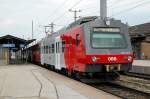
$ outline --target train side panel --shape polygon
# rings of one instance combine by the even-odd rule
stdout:
[[[85,68],[83,64],[79,61],[82,60],[85,56],[85,48],[84,35],[83,35],[84,33],[83,26],[81,26],[76,28],[75,28],[68,32],[62,35],[62,40],[66,42],[66,46],[64,54],[65,62],[67,69],[68,70],[71,72],[72,71],[78,71],[83,72]],[[77,40],[77,38],[79,39],[81,40]]]
[[[46,38],[42,40],[41,47],[41,64],[44,65],[56,67],[54,68],[60,70],[63,68],[67,69],[66,68],[66,67],[64,59],[64,54],[65,44],[62,40],[59,35],[52,35],[48,37],[46,37]],[[58,41],[57,38],[60,38]]]

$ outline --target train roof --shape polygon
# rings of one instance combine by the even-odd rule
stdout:
[[[82,24],[85,23],[92,21],[93,21],[99,17],[95,16],[90,16],[88,17],[84,17],[70,24],[67,28],[68,29],[70,29],[71,28]]]
[[[62,34],[67,31],[73,28],[74,27],[76,27],[85,23],[97,20],[97,19],[101,19],[101,17],[97,16],[87,16],[89,17],[85,17],[81,18],[74,22],[70,24],[66,27],[64,27],[58,31],[54,33],[49,35],[42,39],[42,41],[46,41],[50,39],[53,40],[54,38],[52,37],[55,37],[61,34]],[[115,20],[112,18],[107,18],[107,19],[111,20]],[[120,21],[119,19],[118,21]]]

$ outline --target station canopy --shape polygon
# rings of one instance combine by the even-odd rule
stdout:
[[[35,39],[29,40],[27,40],[20,38],[10,35],[6,35],[1,37],[0,38],[0,45],[2,45],[2,47],[6,47],[11,48],[18,49],[22,48],[31,43],[34,41],[35,41]]]

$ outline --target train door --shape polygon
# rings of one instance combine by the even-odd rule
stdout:
[[[61,53],[60,46],[60,40],[61,42],[60,37],[56,37],[55,40],[55,68],[59,70],[61,69],[60,62],[60,53],[61,55],[60,51]]]

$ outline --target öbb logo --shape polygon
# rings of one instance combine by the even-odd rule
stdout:
[[[108,61],[117,61],[117,57],[108,57]]]

